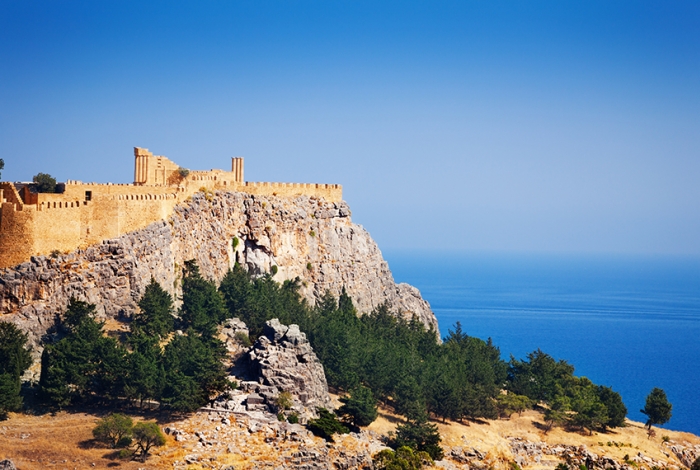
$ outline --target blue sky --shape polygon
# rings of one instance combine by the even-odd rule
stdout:
[[[367,2],[363,1],[162,2],[92,1],[0,1],[0,158],[6,160],[2,180],[27,180],[40,171],[64,180],[132,182],[132,146],[142,146],[192,169],[229,168],[231,156],[245,156],[247,180],[341,183],[355,221],[367,227],[383,249],[700,255],[700,4],[696,2],[590,1]]]

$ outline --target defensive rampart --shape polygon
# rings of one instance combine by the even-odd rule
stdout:
[[[330,202],[342,202],[342,186],[332,184],[266,183],[244,182],[243,157],[232,158],[232,170],[188,171],[163,156],[155,156],[146,149],[135,148],[134,184],[111,184],[85,183],[70,180],[61,185],[61,193],[36,193],[32,184],[0,183],[0,268],[13,266],[28,260],[33,256],[67,252],[81,248],[143,228],[154,222],[167,219],[172,213],[175,206],[185,201],[197,192],[222,190],[257,195],[289,198],[307,196],[325,199]]]

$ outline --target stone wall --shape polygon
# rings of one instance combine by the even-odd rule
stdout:
[[[221,191],[214,193],[195,193],[189,201],[174,207],[170,216],[140,229],[67,254],[36,256],[17,266],[0,270],[0,321],[12,321],[30,333],[35,343],[53,322],[56,314],[64,310],[71,296],[96,304],[102,318],[132,313],[150,278],[154,277],[166,289],[177,296],[184,261],[195,258],[204,276],[219,281],[237,260],[255,274],[270,272],[273,265],[277,267],[276,281],[301,277],[303,295],[312,302],[329,290],[338,297],[344,285],[362,314],[387,301],[404,316],[417,315],[424,323],[437,329],[437,322],[428,304],[414,287],[396,283],[376,244],[362,227],[351,222],[349,207],[344,203],[304,196],[295,199]],[[239,241],[234,251],[232,240],[235,238]]]
[[[0,212],[0,267],[10,267],[27,260],[34,255],[48,255],[55,251],[66,252],[147,227],[151,223],[168,218],[176,205],[186,201],[199,191],[210,192],[218,190],[241,191],[251,194],[294,198],[299,196],[322,197],[329,201],[338,202],[342,201],[342,189],[341,185],[281,183],[243,183],[232,180],[234,173],[217,170],[203,172],[193,172],[174,186],[148,186],[86,183],[71,181],[65,184],[63,193],[51,194],[32,194],[36,200],[31,204],[24,202],[12,184],[2,182],[0,190],[5,201]]]

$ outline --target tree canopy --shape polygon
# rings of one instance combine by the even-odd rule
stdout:
[[[672,405],[668,400],[665,391],[659,388],[653,388],[652,390],[646,398],[645,407],[640,411],[647,416],[646,426],[651,430],[652,425],[663,425],[671,419],[672,413]]]
[[[33,177],[33,181],[36,185],[38,192],[43,193],[54,193],[56,190],[56,179],[50,175],[45,173],[39,173]]]

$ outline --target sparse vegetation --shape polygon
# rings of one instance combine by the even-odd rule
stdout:
[[[238,246],[240,241],[238,238],[239,237],[233,237],[232,242],[232,249],[235,251]]]
[[[288,410],[291,408],[293,404],[291,392],[283,391],[278,396],[275,401],[276,401],[276,405],[281,411]]]
[[[237,342],[242,346],[246,348],[250,347],[252,344],[252,342],[249,337],[246,333],[242,331],[239,331],[235,333],[234,337]]]

